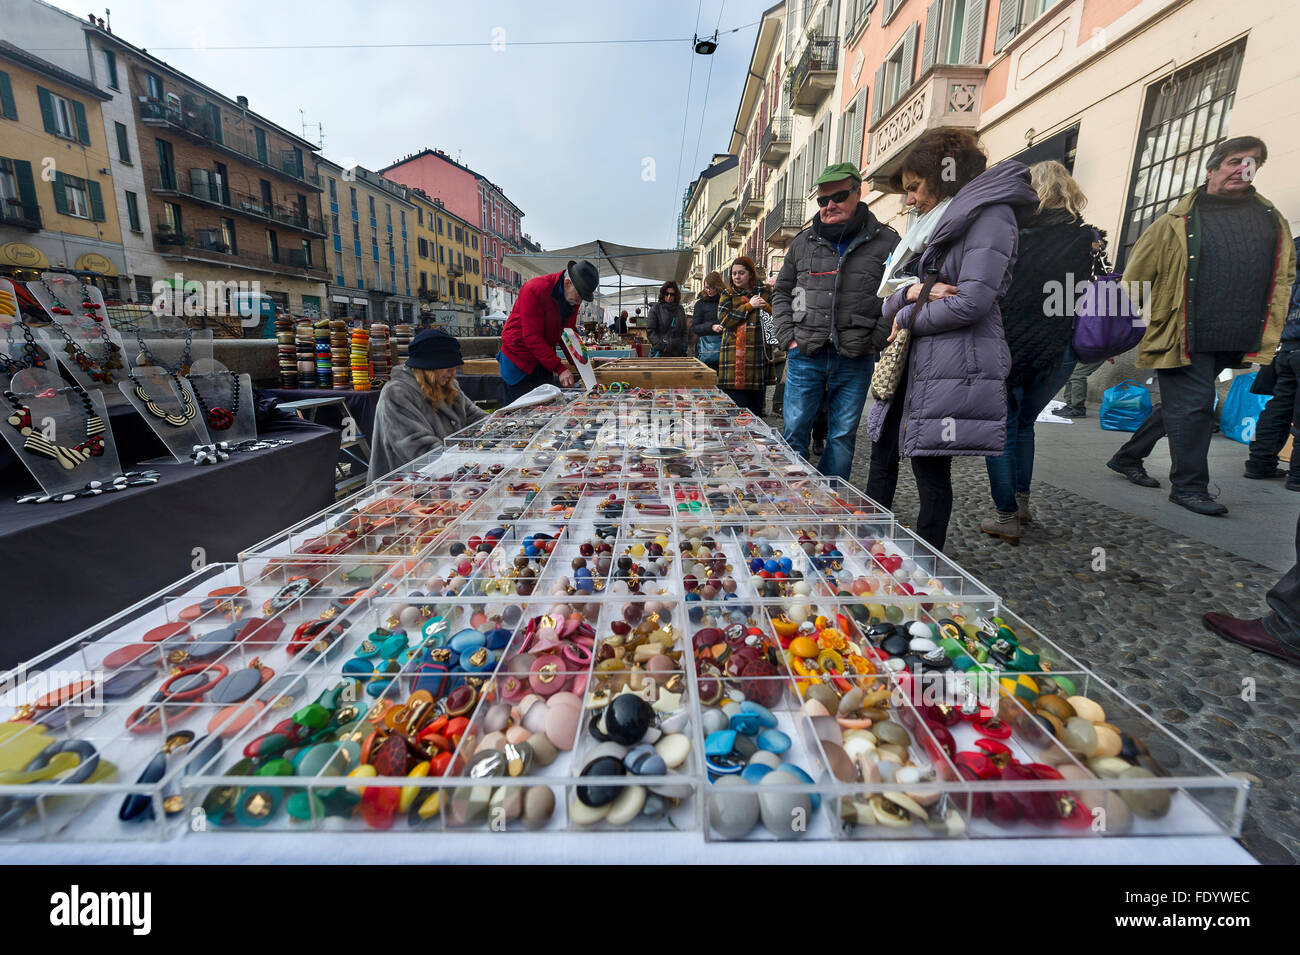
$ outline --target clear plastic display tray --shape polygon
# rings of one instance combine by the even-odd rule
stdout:
[[[203,702],[159,714],[159,731],[211,725],[222,745],[170,761],[158,780],[131,785],[162,744],[126,728],[165,674],[159,668],[93,718],[68,719],[69,735],[100,747],[119,772],[114,782],[0,784],[0,808],[22,810],[0,839],[163,838],[182,826],[190,831],[473,831],[688,830],[710,840],[1089,837],[1239,833],[1248,785],[1217,770],[1053,642],[1004,609],[1001,598],[846,482],[821,477],[762,423],[750,422],[713,392],[593,393],[566,404],[496,414],[380,482],[242,553],[239,567],[209,568],[38,659],[92,670],[110,653],[166,665],[167,646],[132,649],[160,625],[187,623],[206,634],[233,623],[182,619],[221,611],[211,592],[224,585],[284,627],[256,647],[241,630],[203,660],[232,672],[249,669],[254,655],[293,691],[218,717],[221,707]],[[148,825],[116,821],[123,799],[134,793],[155,810]],[[647,444],[655,429],[681,435],[680,446]],[[0,746],[21,746],[28,724]],[[52,714],[77,704],[55,696]]]

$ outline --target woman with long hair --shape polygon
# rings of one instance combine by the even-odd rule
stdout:
[[[647,336],[652,347],[652,357],[684,357],[689,323],[681,301],[681,292],[677,282],[670,280],[661,286],[657,303],[652,306],[647,317]]]
[[[1001,455],[985,457],[996,516],[981,523],[981,531],[1017,543],[1025,523],[1033,519],[1028,507],[1035,448],[1034,424],[1039,414],[1070,377],[1076,362],[1070,343],[1073,327],[1073,290],[1091,278],[1094,242],[1100,241],[1101,233],[1083,222],[1082,212],[1088,200],[1061,162],[1047,161],[1030,166],[1031,183],[1040,200],[1035,211],[1021,217],[1019,225],[1019,253],[1010,285],[1001,303],[1005,336],[1011,355],[1011,370],[1007,379],[1007,427],[1005,449]]]
[[[770,313],[772,293],[770,286],[759,281],[756,267],[752,259],[743,255],[734,260],[729,271],[730,281],[718,299],[718,322],[723,327],[718,370],[718,387],[727,393],[735,403],[761,417],[764,410],[764,399],[771,357],[761,318],[764,312]]]
[[[697,340],[696,357],[717,371],[722,329],[718,319],[718,309],[719,297],[725,285],[718,271],[711,271],[705,278],[700,295],[694,306],[692,320],[692,330]]]
[[[437,447],[450,435],[487,416],[456,385],[457,368],[463,363],[459,342],[439,328],[419,332],[410,343],[407,363],[395,368],[388,383],[382,389],[376,411],[371,447],[369,477],[372,481]]]
[[[1006,439],[1006,378],[1012,362],[1004,337],[998,301],[1010,283],[1018,245],[1017,209],[1039,203],[1025,165],[1008,160],[991,167],[972,131],[941,126],[920,134],[890,182],[920,215],[890,257],[881,289],[888,294],[881,312],[892,324],[889,342],[905,329],[910,337],[907,366],[891,399],[876,402],[868,416],[868,431],[873,440],[867,494],[887,508],[892,506],[901,456],[910,458],[921,501],[916,533],[939,551],[944,548],[953,502],[951,464],[953,456],[1001,455]]]

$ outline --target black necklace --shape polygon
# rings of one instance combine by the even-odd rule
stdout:
[[[186,376],[191,384],[196,399],[210,429],[218,431],[228,430],[234,423],[239,409],[241,388],[239,377],[233,372],[228,372],[232,382],[232,394],[229,410],[220,406],[216,406],[209,409],[194,381],[193,376]]]
[[[173,367],[160,360],[153,354],[145,343],[138,326],[135,331],[137,341],[140,351],[151,365],[161,368],[173,376],[182,375],[188,376],[192,359],[192,345],[193,327],[189,326],[186,330],[184,347],[179,363]]]
[[[65,470],[71,470],[93,457],[103,456],[105,449],[105,426],[101,417],[96,413],[89,395],[80,385],[73,383],[73,387],[83,403],[86,420],[86,438],[80,443],[71,447],[57,445],[47,439],[41,431],[33,427],[31,411],[16,394],[6,388],[2,393],[13,409],[6,422],[25,436],[24,449],[29,453],[57,461]],[[43,392],[39,396],[53,396],[54,389]]]
[[[86,292],[83,283],[82,288],[84,316],[94,321],[104,353],[103,358],[97,360],[78,344],[58,321],[51,319],[52,327],[58,331],[65,341],[65,351],[93,381],[108,383],[113,382],[112,369],[124,367],[116,354],[121,350],[109,338],[103,326],[103,316],[98,314],[99,307]],[[39,282],[51,298],[52,304],[49,310],[53,315],[71,316],[71,312],[59,299],[51,287],[41,278]]]

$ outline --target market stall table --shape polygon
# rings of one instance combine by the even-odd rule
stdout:
[[[368,436],[373,433],[374,420],[381,389],[377,388],[367,391],[300,388],[302,389],[266,389],[263,394],[285,403],[317,398],[342,398],[349,414],[355,422],[357,433]],[[320,412],[318,420],[322,423],[342,427],[343,422],[337,410],[326,408]]]
[[[28,569],[11,579],[0,607],[0,667],[8,667],[37,654],[189,572],[195,564],[232,560],[240,550],[329,504],[334,499],[334,466],[338,456],[340,433],[336,429],[287,418],[259,437],[292,439],[293,444],[257,452],[232,454],[227,462],[201,467],[169,458],[123,465],[129,469],[153,469],[161,472],[159,483],[65,503],[17,504],[13,497],[34,489],[29,475],[16,466],[5,469],[0,487],[0,549],[13,566]]]
[[[209,566],[28,664],[30,672],[72,666],[84,673],[126,668],[104,682],[106,703],[89,711],[66,676],[53,694],[28,679],[0,697],[0,717],[26,705],[28,736],[62,730],[122,770],[115,784],[69,800],[73,788],[40,779],[1,789],[29,803],[0,826],[0,839],[67,841],[42,859],[94,860],[97,841],[136,841],[115,859],[174,861],[183,837],[185,861],[463,860],[562,861],[600,855],[613,861],[1121,862],[1249,861],[1230,838],[1240,832],[1249,783],[1221,773],[1147,713],[1005,607],[1002,599],[845,482],[817,475],[763,422],[732,413],[716,390],[583,395],[558,406],[515,409],[473,424],[403,470],[241,552],[239,566]],[[171,780],[141,794],[160,809],[149,827],[116,812],[155,744],[136,733],[137,716],[173,694],[172,727],[203,727],[226,742],[176,763]],[[705,418],[707,435],[680,428],[680,448],[649,441],[653,413]],[[285,681],[240,709],[264,665]],[[208,662],[169,676],[172,653]],[[342,784],[344,766],[372,779]],[[239,624],[250,607],[273,619]],[[0,859],[24,860],[23,849],[4,847]],[[408,839],[374,839],[392,829]]]

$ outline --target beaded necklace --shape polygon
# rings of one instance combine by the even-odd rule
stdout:
[[[232,393],[229,410],[221,406],[208,407],[194,381],[193,376],[186,376],[191,384],[196,399],[210,429],[217,431],[223,431],[229,429],[235,421],[239,410],[241,390],[239,377],[233,372],[229,372],[232,384]]]
[[[102,307],[95,303],[83,283],[82,299],[83,317],[90,318],[95,322],[104,354],[102,359],[96,359],[73,339],[66,329],[56,319],[51,321],[53,328],[58,331],[65,341],[65,351],[93,381],[109,383],[113,381],[112,370],[123,366],[117,354],[121,350],[112,342],[103,326],[103,316],[97,314]],[[71,316],[71,310],[66,307],[42,277],[39,282],[51,299],[50,314]]]
[[[83,403],[86,422],[86,436],[82,442],[71,447],[56,444],[46,438],[43,432],[33,427],[31,411],[14,392],[6,388],[2,393],[13,409],[6,422],[25,436],[24,450],[31,454],[55,460],[66,470],[71,470],[92,458],[103,455],[105,450],[105,425],[102,418],[96,413],[89,394],[79,385],[74,382],[72,386]],[[36,397],[52,397],[56,392],[51,388]]]

